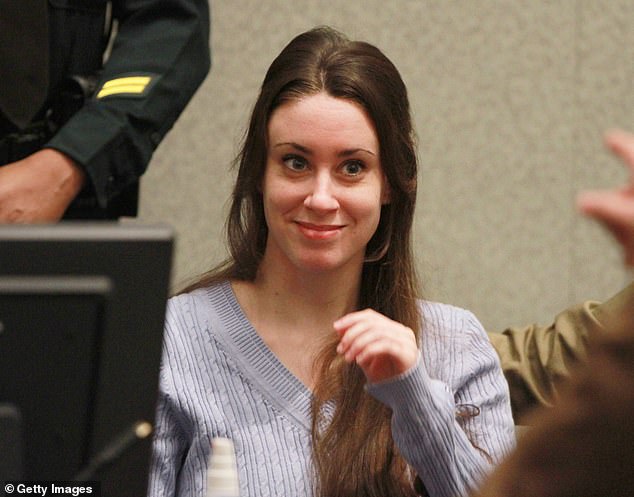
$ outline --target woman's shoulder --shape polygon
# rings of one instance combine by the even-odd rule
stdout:
[[[460,307],[443,303],[424,300],[419,300],[419,307],[421,312],[424,334],[428,335],[431,334],[440,335],[446,337],[466,338],[485,337],[486,334],[481,324],[475,315],[470,311]]]
[[[436,302],[420,301],[420,306],[422,318],[421,349],[428,366],[428,371],[431,376],[444,381],[452,387],[453,391],[457,391],[472,377],[475,370],[482,371],[498,363],[497,356],[482,325],[471,311],[455,306]]]
[[[192,290],[177,294],[168,299],[168,306],[176,309],[189,306],[193,303],[213,302],[218,297],[224,293],[225,287],[229,282],[223,281],[209,286],[196,288]]]
[[[187,292],[178,294],[168,299],[167,306],[166,318],[168,322],[181,322],[185,321],[193,323],[206,318],[213,311],[227,305],[227,290],[228,282],[220,282],[220,283],[205,287],[197,288]]]

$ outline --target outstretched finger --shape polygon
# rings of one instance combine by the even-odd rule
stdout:
[[[577,200],[578,206],[582,213],[603,222],[614,224],[619,224],[625,227],[634,228],[634,196],[623,191],[588,191],[580,193]]]
[[[634,176],[634,135],[630,133],[620,130],[611,130],[605,134],[605,143],[611,150],[625,161]]]

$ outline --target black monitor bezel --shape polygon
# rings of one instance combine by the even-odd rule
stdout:
[[[112,285],[107,300],[107,316],[98,345],[98,368],[92,400],[93,410],[86,458],[93,456],[137,422],[144,419],[153,423],[158,380],[166,300],[168,296],[173,245],[173,231],[165,225],[152,226],[114,222],[68,222],[52,225],[0,226],[0,280],[7,282],[17,278],[62,279],[103,278]],[[103,495],[144,495],[147,482],[147,473],[151,443],[146,441],[94,477],[102,482]],[[31,467],[23,476],[28,479],[41,479]],[[58,475],[59,480],[67,480],[71,475]],[[0,402],[12,400],[0,398]]]

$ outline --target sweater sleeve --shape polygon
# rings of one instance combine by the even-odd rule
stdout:
[[[153,497],[170,497],[176,495],[176,487],[178,479],[178,470],[181,466],[181,462],[186,450],[185,439],[180,435],[179,426],[171,399],[162,392],[159,397],[155,422],[156,427],[153,442],[153,448],[148,491],[147,495]]]
[[[168,301],[167,307],[158,399],[155,420],[152,458],[149,472],[148,497],[172,497],[178,495],[179,475],[183,460],[191,445],[191,434],[187,435],[185,427],[187,424],[184,420],[182,414],[183,410],[178,397],[179,358],[178,349],[179,335],[187,328],[182,315],[178,311],[173,299]]]
[[[507,386],[500,368],[499,361],[481,326],[472,314],[466,313],[458,339],[446,338],[449,343],[437,350],[445,350],[447,357],[438,357],[439,362],[454,376],[453,388],[447,383],[430,376],[422,355],[417,365],[403,375],[386,382],[368,385],[368,392],[392,409],[392,435],[402,454],[422,481],[430,497],[452,497],[465,495],[479,484],[494,464],[514,447],[514,429]]]
[[[100,206],[105,208],[111,199],[135,182],[145,170],[154,151],[205,77],[210,65],[208,0],[114,0],[113,15],[118,21],[118,31],[109,57],[103,68],[97,92],[56,134],[46,146],[65,153],[78,163],[86,172]]]

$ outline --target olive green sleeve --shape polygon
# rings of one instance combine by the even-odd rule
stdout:
[[[577,361],[585,359],[589,336],[597,333],[601,333],[617,319],[631,313],[634,303],[634,283],[632,283],[605,303],[589,302],[571,307],[558,314],[552,324],[545,327],[534,325],[518,328],[509,328],[499,333],[489,333],[490,339],[500,358],[503,370],[509,385],[514,418],[519,425],[524,415],[534,407],[541,405],[550,406],[557,396],[557,385],[570,374],[570,370]]]
[[[552,408],[538,411],[530,418],[531,428],[522,435],[515,451],[498,466],[486,480],[477,493],[477,497],[530,497],[547,495],[551,497],[632,496],[634,487],[634,418],[632,410],[634,403],[634,330],[631,319],[633,313],[631,299],[627,307],[622,307],[629,321],[606,327],[606,331],[590,337],[586,359],[577,366],[559,392],[559,399]]]

